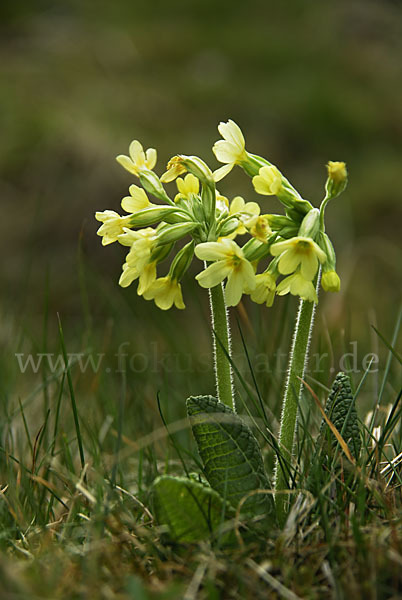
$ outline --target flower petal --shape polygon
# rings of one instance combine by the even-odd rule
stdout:
[[[138,170],[136,166],[132,160],[127,156],[123,155],[119,155],[116,157],[116,161],[128,171],[136,175],[138,174]]]
[[[123,266],[123,271],[120,277],[119,281],[119,285],[122,287],[128,287],[133,281],[139,277],[139,272],[134,268],[129,267],[126,263]]]
[[[145,155],[143,151],[143,147],[141,143],[137,140],[133,140],[130,144],[129,149],[129,154],[134,163],[138,165],[139,164],[143,164],[145,161]]]
[[[234,166],[234,163],[229,163],[219,168],[213,172],[213,178],[215,182],[217,182],[223,179],[226,175],[230,173]]]
[[[271,245],[270,250],[271,254],[274,256],[278,256],[287,249],[292,247],[292,245],[289,240],[283,240],[285,241],[277,242]]]
[[[243,279],[242,275],[240,271],[233,271],[229,274],[227,283],[225,287],[225,299],[227,306],[236,306],[240,302],[243,292]]]
[[[291,249],[288,249],[281,255],[279,260],[278,267],[279,272],[284,275],[289,274],[294,272],[301,261],[302,257]]]
[[[209,288],[214,287],[223,281],[228,274],[232,271],[231,267],[226,264],[226,261],[219,261],[209,266],[203,271],[196,276],[196,278],[200,285],[205,288]]]
[[[199,244],[195,247],[195,253],[198,258],[202,260],[221,260],[227,258],[229,252],[234,250],[223,240],[219,242],[207,242]]]
[[[243,198],[240,196],[235,196],[230,204],[229,214],[236,214],[244,210],[245,206],[245,202]]]
[[[146,162],[148,169],[152,170],[154,167],[157,161],[157,153],[156,149],[152,148],[148,148],[146,152]]]
[[[311,281],[314,277],[317,271],[318,267],[318,259],[316,254],[312,252],[304,255],[301,260],[301,274],[304,279]]]
[[[244,148],[245,144],[245,140],[240,128],[233,120],[229,119],[226,124],[224,121],[219,123],[218,130],[224,139],[229,141]]]

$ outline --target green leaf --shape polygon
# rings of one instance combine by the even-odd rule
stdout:
[[[353,395],[351,388],[349,376],[343,372],[339,372],[334,381],[326,404],[325,411],[327,416],[342,436],[348,446],[353,458],[358,459],[361,447],[361,437],[359,423]],[[336,447],[338,442],[335,437],[330,431],[328,426],[323,419],[321,426],[321,433],[324,433],[325,437],[330,436],[332,447]]]
[[[250,428],[227,406],[210,396],[189,397],[187,401],[187,409],[192,429],[204,467],[205,476],[213,489],[214,489],[236,509],[241,500],[255,490],[270,488],[265,472],[261,452],[257,441]],[[251,515],[268,514],[274,514],[273,497],[267,494],[255,494],[249,496],[243,505],[243,511]]]
[[[185,477],[159,476],[153,484],[155,513],[158,523],[168,525],[171,537],[177,541],[186,542],[195,542],[210,537],[222,523],[224,515],[231,511],[230,505],[224,506],[224,501],[218,493],[206,485]]]

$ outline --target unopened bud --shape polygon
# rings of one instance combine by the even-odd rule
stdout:
[[[170,202],[170,200],[164,189],[160,179],[153,171],[146,169],[142,169],[139,174],[140,181],[145,190],[157,198],[162,200],[166,202]]]
[[[320,226],[320,213],[319,209],[315,208],[310,210],[303,219],[300,227],[298,233],[299,236],[312,238],[314,240],[318,233]]]
[[[335,270],[326,271],[322,274],[321,285],[325,291],[336,292],[340,291],[340,279],[338,275]]]
[[[327,165],[328,177],[326,184],[326,190],[328,198],[333,198],[337,196],[342,193],[345,188],[347,184],[347,178],[348,178],[346,166],[345,162],[333,161],[329,161]]]
[[[168,226],[163,228],[159,234],[159,231],[156,239],[158,244],[161,245],[175,242],[193,231],[196,227],[200,226],[196,223],[192,222],[186,223],[180,223]]]
[[[194,241],[191,241],[179,251],[173,261],[169,271],[169,276],[173,279],[180,281],[183,277],[185,273],[188,269],[192,261],[194,254],[194,248],[195,246]]]
[[[176,207],[172,207],[153,207],[141,210],[134,214],[130,219],[130,225],[133,226],[143,227],[151,225],[159,221],[165,220],[169,218],[169,216],[176,216],[178,210]]]

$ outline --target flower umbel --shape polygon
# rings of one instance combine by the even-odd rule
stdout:
[[[216,261],[195,277],[203,288],[212,288],[219,284],[227,277],[227,283],[225,289],[225,298],[227,306],[236,306],[240,301],[242,294],[247,291],[252,291],[256,285],[254,270],[251,264],[245,257],[241,248],[232,240],[226,238],[216,242],[208,242],[200,244],[195,248],[195,255],[202,260],[209,261]]]
[[[280,273],[286,275],[294,272],[300,266],[300,274],[303,279],[311,281],[314,277],[318,269],[319,262],[324,263],[326,259],[326,255],[316,243],[310,238],[298,236],[287,240],[275,243],[271,247],[271,252],[273,256],[280,256],[278,264],[278,269]]]
[[[126,170],[135,175],[139,176],[140,171],[146,169],[152,170],[156,163],[157,157],[157,153],[155,149],[151,148],[144,153],[142,145],[137,139],[131,142],[129,149],[129,156],[124,155],[120,155],[116,157],[117,162],[123,166]]]

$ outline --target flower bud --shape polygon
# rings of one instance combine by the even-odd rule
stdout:
[[[159,178],[153,171],[146,169],[142,169],[139,174],[140,181],[145,190],[157,198],[166,202],[170,202],[170,200],[164,189],[162,184]]]
[[[323,266],[323,272],[321,280],[321,285],[325,291],[336,292],[340,291],[340,279],[335,269],[336,267],[336,255],[331,241],[327,234],[320,232],[318,240],[319,245],[326,255],[327,259]]]
[[[130,218],[130,225],[133,226],[143,227],[151,225],[159,221],[168,219],[170,215],[171,216],[177,216],[178,209],[175,207],[166,206],[162,207],[153,207],[145,209],[139,211]]]
[[[318,243],[321,249],[325,252],[327,259],[325,265],[327,271],[335,270],[336,262],[336,256],[334,248],[330,239],[326,233],[320,232],[318,239]]]
[[[269,255],[270,249],[269,244],[261,241],[255,238],[251,238],[242,248],[244,255],[247,260],[251,262],[257,261],[262,259]]]
[[[199,226],[198,223],[190,222],[185,223],[180,223],[168,226],[163,228],[160,233],[158,232],[157,238],[156,238],[158,245],[162,245],[175,242],[193,231],[197,227]]]
[[[177,281],[181,281],[185,273],[188,269],[192,261],[194,254],[194,249],[195,245],[194,241],[191,241],[180,250],[174,259],[170,268],[169,272],[169,276]]]
[[[175,244],[171,243],[169,244],[159,245],[154,248],[151,253],[150,258],[150,262],[153,262],[158,263],[163,261],[168,255],[172,249],[174,245]]]
[[[236,230],[239,224],[239,220],[235,217],[231,216],[223,221],[218,229],[218,233],[217,231],[219,237],[223,237],[228,236]]]
[[[180,157],[183,165],[185,166],[187,170],[200,180],[202,184],[215,189],[215,184],[212,172],[208,166],[203,160],[196,156],[189,156],[181,155]]]
[[[328,177],[326,184],[326,188],[327,198],[333,198],[337,196],[344,191],[347,184],[347,178],[348,178],[346,166],[345,162],[333,161],[329,161],[327,165]]]
[[[314,240],[318,233],[320,226],[320,212],[318,208],[314,208],[308,212],[305,217],[304,217],[298,232],[298,236],[304,237],[308,237]]]
[[[336,292],[340,291],[340,279],[338,275],[334,269],[329,271],[324,271],[322,275],[321,282],[322,287],[325,291]]]

